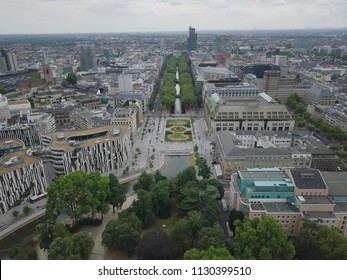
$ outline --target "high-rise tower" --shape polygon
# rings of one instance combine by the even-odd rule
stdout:
[[[97,70],[97,66],[96,57],[95,48],[94,44],[85,44],[81,46],[80,61],[81,70],[84,71],[88,71],[90,70],[95,71]]]
[[[195,32],[195,28],[192,28],[190,25],[189,30],[189,36],[187,40],[187,47],[188,51],[196,51],[197,49],[197,34]]]
[[[6,65],[6,71],[12,72],[16,72],[18,71],[18,67],[15,53],[11,52],[8,50],[2,49],[0,52],[2,57],[5,59]]]

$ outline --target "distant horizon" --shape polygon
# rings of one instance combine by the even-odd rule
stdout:
[[[186,30],[173,30],[151,31],[116,31],[84,32],[59,32],[43,33],[45,32],[39,33],[0,33],[0,36],[9,36],[32,35],[75,35],[84,34],[88,35],[97,34],[139,34],[137,33],[144,34],[149,33],[151,34],[156,33],[160,34],[169,33],[174,33],[183,34],[188,33],[188,25]],[[198,29],[191,25],[190,26],[196,29],[197,34],[201,33],[216,32],[232,32],[255,31],[253,32],[262,31],[314,31],[343,30],[347,30],[347,26],[343,27],[316,27],[294,28],[261,28],[239,29],[224,29],[220,28],[212,29]]]

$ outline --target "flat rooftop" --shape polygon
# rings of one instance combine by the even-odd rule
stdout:
[[[64,149],[68,151],[72,151],[77,148],[81,147],[85,147],[92,146],[100,142],[106,142],[112,140],[118,140],[123,138],[128,128],[128,125],[113,125],[107,126],[99,127],[87,130],[78,131],[74,131],[56,132],[47,134],[44,136],[48,136],[52,138],[52,141],[50,146]],[[79,146],[71,146],[69,143],[69,138],[74,137],[85,136],[89,135],[94,135],[94,137],[86,140],[81,140]],[[120,134],[117,136],[112,136],[109,132],[116,128],[120,128]],[[57,137],[62,134],[65,136],[65,140],[59,141]]]
[[[320,170],[315,169],[305,168],[297,168],[295,169],[290,169],[290,173],[291,173],[295,184],[297,188],[302,189],[326,189],[327,187],[319,171]]]
[[[7,149],[20,147],[24,146],[24,143],[18,139],[16,138],[9,138],[5,139],[0,139],[0,150],[2,150]]]
[[[271,180],[276,179],[276,180],[281,179],[281,180],[286,179],[290,180],[287,174],[282,170],[278,168],[250,168],[250,169],[238,171],[238,173],[241,179],[267,179]]]
[[[29,104],[31,103],[27,100],[9,100],[8,103],[8,105],[16,105],[25,104]]]
[[[263,202],[261,203],[251,203],[251,207],[250,208],[255,211],[265,211],[268,213],[300,213],[298,209],[290,204],[286,202]]]
[[[324,196],[298,196],[299,201],[300,199],[301,204],[334,204],[328,197]]]
[[[335,202],[335,206],[336,205],[334,210],[337,212],[347,212],[347,202]]]
[[[325,172],[321,172],[322,176],[324,179],[329,189],[329,195],[336,196],[347,196],[347,172],[331,172],[323,171]]]
[[[8,167],[4,167],[2,163],[0,166],[0,175],[2,175],[21,168],[25,166],[30,165],[36,162],[38,162],[41,160],[40,159],[30,156],[29,157],[26,153],[26,150],[22,150],[4,155],[1,159],[2,159],[2,162],[10,161],[12,157],[19,157],[23,159],[24,161],[22,162]]]
[[[335,220],[338,218],[331,212],[305,212],[305,217],[309,219],[315,220],[320,219],[328,219]]]

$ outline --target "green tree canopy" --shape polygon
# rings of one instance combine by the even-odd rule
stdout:
[[[98,209],[102,209],[104,213],[107,209],[107,199],[109,195],[108,177],[102,177],[99,172],[95,171],[88,174],[81,171],[77,171],[69,174],[69,175],[56,177],[56,180],[51,183],[48,189],[48,198],[46,206],[47,210],[52,216],[53,218],[59,216],[61,213],[69,216],[75,224],[83,215],[90,214],[94,216]]]
[[[304,260],[347,260],[347,239],[340,233],[338,228],[325,226],[312,221],[304,221],[299,233],[298,237],[296,239],[295,245],[298,258]]]
[[[143,260],[170,260],[174,259],[172,243],[167,234],[161,230],[147,233],[143,236],[138,245],[137,251],[138,253],[138,259]]]
[[[136,182],[135,188],[136,190],[141,189],[148,191],[150,191],[154,183],[153,176],[149,174],[144,171],[145,172],[142,172],[138,179],[137,184]]]
[[[119,182],[116,176],[112,174],[110,174],[109,177],[109,184],[110,194],[108,200],[108,201],[113,207],[113,213],[115,213],[115,210],[116,206],[119,210],[120,209],[126,200],[126,194],[125,189]]]
[[[180,256],[188,249],[192,248],[198,240],[198,236],[200,231],[204,226],[206,222],[203,217],[202,214],[195,210],[189,212],[186,217],[179,220],[175,225],[171,233],[171,239],[173,242],[174,248],[177,255]]]
[[[72,236],[64,237],[58,237],[50,244],[48,252],[48,259],[53,260],[85,260],[89,259],[89,256],[94,246],[94,242],[87,232],[81,232]]]
[[[136,224],[138,224],[125,219],[121,221],[112,220],[108,222],[102,234],[102,245],[107,248],[111,250],[122,250],[126,252],[130,255],[134,252],[137,245],[140,239],[140,231]]]
[[[162,181],[158,181],[154,186],[153,185],[152,192],[153,210],[157,218],[166,219],[170,217],[171,213],[171,202],[169,189],[170,187],[169,180],[160,180]]]
[[[230,253],[227,248],[223,247],[215,248],[216,247],[211,247],[207,250],[203,250],[201,251],[196,249],[196,248],[186,251],[184,255],[184,260],[234,260],[233,256]]]
[[[219,224],[215,224],[214,226],[210,227],[203,227],[199,233],[199,240],[197,246],[200,250],[207,250],[212,246],[216,248],[225,247],[226,239],[224,231]]]
[[[149,227],[154,223],[155,219],[154,209],[153,206],[152,193],[149,192],[142,189],[141,188],[138,192],[138,199],[132,204],[132,208],[137,217],[142,221],[144,229]]]
[[[229,227],[231,231],[235,232],[235,228],[234,223],[236,220],[240,220],[242,222],[244,218],[244,214],[240,211],[238,211],[235,209],[231,209],[229,213]]]
[[[59,237],[64,238],[70,236],[70,233],[64,225],[58,222],[57,223],[54,219],[50,219],[42,223],[41,223],[36,226],[36,230],[40,248],[45,250],[48,249],[53,240]]]
[[[283,260],[292,259],[295,254],[295,249],[292,243],[288,239],[287,234],[277,222],[271,216],[265,216],[261,219],[257,218],[250,220],[246,217],[242,222],[238,220],[234,222],[236,232],[233,246],[235,253],[235,258],[247,260],[253,259],[266,260]]]
[[[77,77],[76,73],[68,73],[66,80],[68,83],[68,84],[73,85],[77,84]]]

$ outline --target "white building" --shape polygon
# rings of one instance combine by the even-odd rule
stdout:
[[[128,125],[116,125],[111,126],[105,126],[82,131],[69,131],[62,133],[56,132],[41,136],[42,145],[47,147],[45,155],[45,160],[51,161],[57,175],[65,174],[66,175],[74,171],[79,170],[86,172],[90,172],[98,170],[102,173],[113,171],[125,166],[127,163],[131,147],[130,134],[130,130]]]
[[[130,74],[122,74],[118,76],[118,90],[124,92],[129,92],[133,90],[133,86],[132,75]]]
[[[2,214],[9,210],[21,197],[25,192],[30,191],[31,196],[39,196],[45,194],[47,186],[47,182],[43,166],[41,159],[34,157],[28,155],[26,150],[22,150],[4,155],[1,159],[0,168],[0,213]]]
[[[32,110],[30,102],[27,100],[15,100],[13,101],[8,101],[8,105],[11,117],[12,116],[21,116],[26,115],[32,112]]]
[[[36,126],[39,133],[42,134],[50,133],[56,131],[56,124],[55,119],[52,114],[37,112],[35,113],[31,113],[27,115],[27,119],[28,123],[35,123]]]

